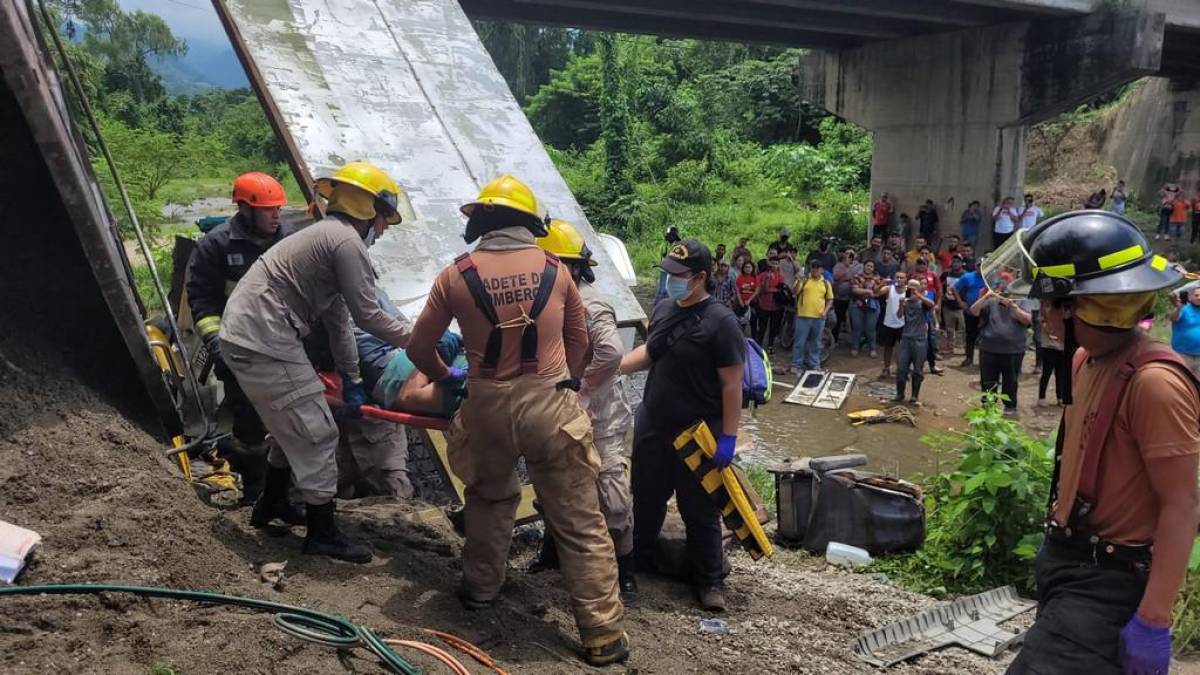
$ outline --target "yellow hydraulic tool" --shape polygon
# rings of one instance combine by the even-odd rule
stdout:
[[[698,478],[705,490],[716,503],[722,514],[726,526],[755,560],[774,554],[773,546],[759,522],[755,509],[746,495],[753,488],[743,484],[737,472],[731,467],[716,469],[711,460],[715,455],[717,444],[705,421],[700,421],[677,436],[673,444],[678,455]]]

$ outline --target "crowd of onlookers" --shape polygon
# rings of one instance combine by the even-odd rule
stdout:
[[[913,218],[907,213],[898,213],[886,192],[871,205],[871,237],[866,247],[844,246],[832,238],[822,238],[816,248],[802,255],[785,228],[760,256],[750,249],[747,237],[739,238],[730,250],[723,242],[714,246],[715,298],[732,309],[745,333],[772,354],[778,349],[792,349],[789,372],[820,369],[825,348],[844,345],[852,356],[867,354],[882,361],[881,378],[896,379],[896,399],[917,402],[925,373],[944,374],[943,360],[961,353],[960,367],[979,366],[982,388],[1004,393],[1006,414],[1015,414],[1021,365],[1029,347],[1035,352],[1035,371],[1039,374],[1038,405],[1062,399],[1068,361],[1060,339],[1042,332],[1037,303],[992,294],[977,268],[980,228],[987,219],[980,201],[972,201],[960,214],[958,232],[944,235],[938,208],[927,199]],[[1034,226],[1046,216],[1032,194],[1025,194],[1019,206],[1011,197],[992,207],[990,247],[998,247],[1017,231]],[[1174,296],[1177,306],[1171,317],[1175,349],[1193,360],[1200,374],[1200,289]],[[1191,221],[1193,242],[1200,233],[1200,194],[1187,202],[1175,183],[1162,189],[1159,237],[1181,238],[1183,222]],[[1128,198],[1123,180],[1110,191],[1101,189],[1088,197],[1083,207],[1124,213]],[[1055,380],[1054,399],[1046,399],[1051,379]]]
[[[936,210],[929,201],[918,214],[917,227],[906,230],[907,217],[902,213],[895,225],[876,229],[866,248],[838,247],[832,238],[821,239],[817,247],[802,257],[785,229],[760,258],[742,237],[730,251],[724,243],[713,247],[717,267],[714,298],[732,308],[746,334],[773,354],[777,348],[792,348],[790,371],[798,373],[821,368],[823,341],[846,346],[852,357],[863,353],[882,360],[882,378],[896,378],[896,399],[917,402],[925,373],[944,374],[943,360],[961,350],[963,367],[974,366],[977,347],[984,386],[1002,389],[1015,410],[1017,372],[1026,349],[1025,330],[1034,320],[1029,309],[989,294],[976,266],[977,257],[971,231],[939,238]]]

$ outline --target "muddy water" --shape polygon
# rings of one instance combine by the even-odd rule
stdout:
[[[738,440],[738,453],[743,462],[758,464],[773,464],[789,458],[854,453],[867,454],[870,468],[886,474],[907,477],[936,470],[937,454],[919,440],[929,431],[944,431],[965,426],[959,416],[965,404],[952,413],[933,403],[915,411],[917,427],[894,423],[854,427],[847,418],[847,412],[869,408],[883,409],[892,405],[882,399],[890,397],[894,383],[875,380],[879,369],[870,360],[835,354],[831,360],[834,370],[841,372],[863,371],[856,380],[854,390],[840,410],[824,410],[783,402],[792,389],[782,383],[795,384],[791,376],[780,376],[771,402],[752,411],[743,410]],[[627,379],[631,403],[639,403],[645,375],[639,374]],[[953,373],[933,384],[947,384],[957,377]]]
[[[871,470],[903,477],[936,471],[940,462],[944,466],[958,459],[954,455],[941,455],[919,440],[928,433],[962,431],[967,427],[962,414],[977,403],[979,395],[978,368],[962,369],[956,366],[963,358],[961,354],[947,357],[943,364],[948,366],[943,377],[926,374],[921,393],[922,406],[914,410],[916,428],[900,422],[854,427],[846,417],[846,413],[869,408],[882,409],[890,407],[895,385],[894,380],[880,380],[881,360],[863,355],[851,357],[845,348],[837,348],[825,366],[836,372],[857,374],[854,389],[840,410],[824,410],[783,402],[792,388],[781,383],[795,383],[795,375],[780,375],[771,401],[753,412],[743,411],[739,439],[739,454],[744,462],[771,464],[791,457],[820,456],[856,452],[867,454]],[[1032,372],[1033,360],[1031,353],[1024,361],[1019,393],[1020,422],[1027,433],[1046,436],[1058,420],[1059,408],[1035,408],[1036,379]],[[640,401],[645,375],[637,374],[626,383],[633,404]],[[649,301],[643,295],[653,292],[653,284],[642,284],[634,290],[646,307]],[[775,357],[775,366],[786,366],[788,359],[781,351]]]

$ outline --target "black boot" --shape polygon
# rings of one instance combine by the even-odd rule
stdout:
[[[554,538],[549,528],[546,527],[538,556],[529,565],[526,570],[529,573],[534,574],[553,569],[559,569],[560,563],[556,545]]]
[[[307,509],[307,531],[302,551],[309,555],[325,555],[337,559],[357,563],[368,563],[372,558],[372,553],[366,546],[343,536],[337,528],[334,516],[335,505],[332,500],[323,505],[309,505]]]
[[[250,519],[250,525],[257,527],[266,527],[273,519],[279,519],[291,525],[302,525],[306,523],[305,515],[299,512],[288,500],[288,492],[290,480],[290,468],[269,467],[266,473],[262,493],[255,503]]]
[[[904,397],[906,385],[906,381],[897,376],[896,395],[892,402],[904,402]]]
[[[912,395],[909,403],[917,404],[919,401],[919,395],[921,384],[920,380],[914,380],[912,387]]]
[[[638,589],[634,571],[636,565],[634,557],[631,553],[626,555],[617,557],[619,592],[623,604],[627,606],[634,605],[637,601]]]

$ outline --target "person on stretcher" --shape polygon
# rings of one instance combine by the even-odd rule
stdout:
[[[374,402],[384,408],[417,415],[450,418],[456,412],[463,398],[464,381],[434,382],[415,368],[405,351],[356,328],[355,333],[364,385]],[[458,334],[447,331],[437,343],[437,352],[446,364],[466,370],[467,362],[463,341]],[[391,316],[403,320],[403,316],[380,288],[378,294],[381,308]]]

